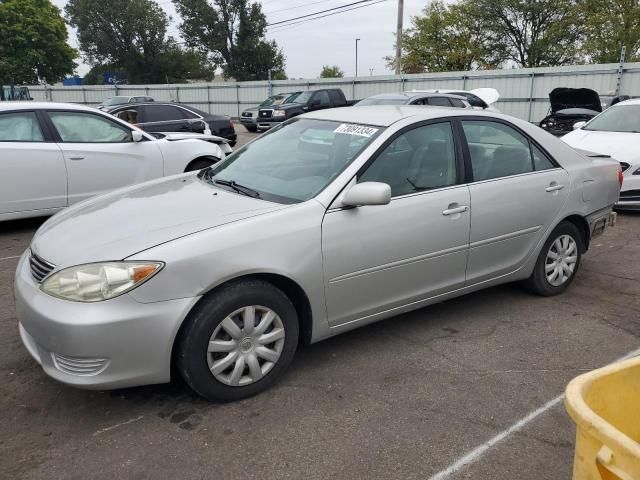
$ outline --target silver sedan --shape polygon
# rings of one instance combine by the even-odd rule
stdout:
[[[148,182],[85,201],[54,216],[39,229],[16,269],[15,292],[21,337],[27,349],[50,377],[74,386],[102,389],[168,382],[173,369],[198,393],[211,401],[231,401],[261,392],[281,377],[300,343],[315,342],[360,326],[493,285],[522,280],[535,293],[547,296],[561,293],[572,283],[592,237],[607,228],[619,191],[619,165],[611,159],[585,156],[537,127],[504,115],[458,109],[390,106],[325,110],[297,117],[241,148],[226,160],[204,170]]]

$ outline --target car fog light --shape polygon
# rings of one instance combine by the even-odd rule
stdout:
[[[45,280],[40,288],[47,294],[64,299],[82,302],[95,302],[110,299],[128,292],[142,284],[156,274],[165,265],[161,262],[144,262],[133,261],[129,262],[115,262],[86,264],[68,268],[55,273]]]

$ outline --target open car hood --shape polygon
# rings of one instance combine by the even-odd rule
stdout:
[[[494,103],[500,98],[500,94],[496,89],[492,88],[476,88],[469,92],[475,95],[481,99],[489,106]]]
[[[560,110],[571,109],[586,109],[598,112],[602,112],[602,108],[599,96],[595,91],[587,88],[577,88],[559,87],[554,89],[549,93],[549,97],[551,104],[551,112],[555,113]]]
[[[210,134],[190,133],[163,132],[160,134],[164,136],[161,138],[167,141],[178,141],[190,139],[193,139],[205,141],[217,144],[225,154],[229,154],[233,152],[228,139]]]

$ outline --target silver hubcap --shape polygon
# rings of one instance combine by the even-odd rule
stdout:
[[[577,260],[577,245],[574,239],[568,235],[560,235],[551,245],[547,254],[545,265],[545,274],[549,283],[554,286],[560,286],[566,282],[573,274]]]
[[[248,306],[237,310],[229,315],[217,326],[209,340],[207,355],[207,361],[211,372],[218,381],[231,386],[246,386],[263,378],[274,366],[280,357],[284,345],[285,333],[282,321],[276,313],[268,308],[260,306]]]

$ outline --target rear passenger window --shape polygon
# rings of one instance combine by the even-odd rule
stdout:
[[[370,166],[358,178],[358,183],[370,181],[386,183],[390,185],[393,197],[407,194],[454,185],[456,180],[455,150],[451,126],[448,122],[415,128],[399,136],[378,155]]]
[[[536,170],[543,170],[555,167],[550,160],[536,147],[530,143],[529,139],[511,127],[501,123],[484,121],[463,121],[462,123],[469,149],[474,181],[480,181],[532,172]]]
[[[448,98],[444,97],[430,97],[428,100],[429,105],[436,106],[438,106],[451,107],[451,103],[450,103]]]
[[[454,107],[459,108],[464,108],[465,106],[465,105],[462,100],[454,98],[450,98],[449,100],[450,100]]]
[[[17,112],[15,113],[6,113],[0,114],[0,142],[43,142],[44,140],[35,112]]]

